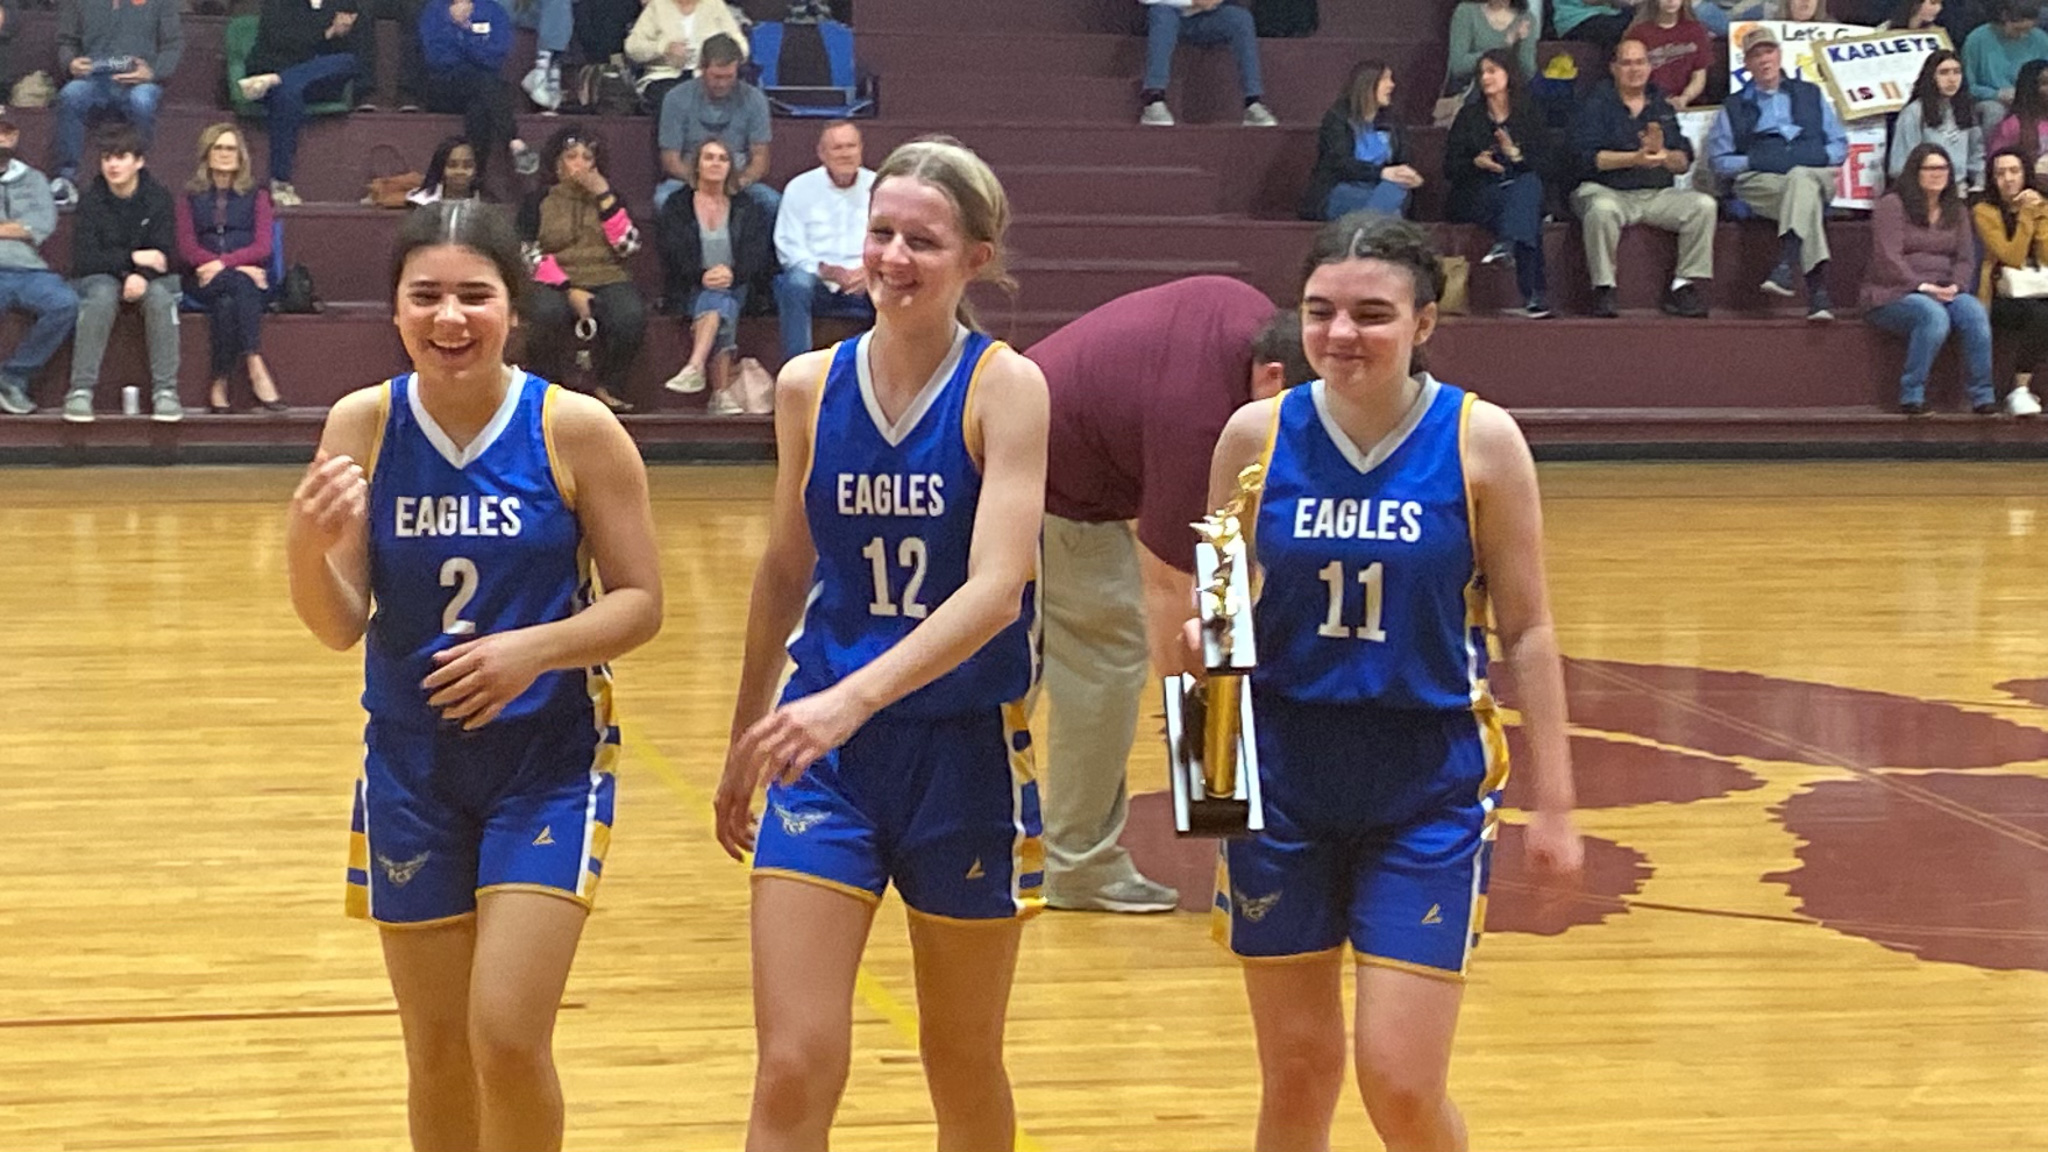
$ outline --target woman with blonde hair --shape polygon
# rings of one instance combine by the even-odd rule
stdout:
[[[179,260],[193,273],[187,295],[202,306],[209,316],[211,390],[208,410],[217,414],[230,411],[229,380],[237,366],[245,367],[258,408],[279,413],[288,407],[280,397],[259,350],[261,322],[270,288],[269,263],[272,256],[272,200],[267,188],[257,187],[242,129],[230,121],[210,125],[200,134],[198,167],[174,206]]]
[[[1675,109],[1683,109],[1700,99],[1714,55],[1712,33],[1695,15],[1692,0],[1642,0],[1636,22],[1629,29],[1626,37],[1644,43],[1652,67],[1651,82]]]
[[[900,146],[876,172],[863,257],[877,322],[864,336],[794,358],[781,371],[775,404],[779,461],[768,546],[755,575],[728,757],[715,802],[719,842],[736,860],[753,851],[752,954],[758,1062],[746,1147],[761,1152],[823,1152],[850,1067],[854,983],[877,905],[892,882],[909,908],[923,1059],[941,1149],[1009,1152],[1017,1130],[1002,1041],[1023,920],[1041,908],[1044,855],[1025,701],[1035,679],[1035,577],[1045,484],[1049,399],[1042,372],[1021,355],[976,329],[965,295],[973,282],[1001,282],[1009,207],[1000,182],[974,152],[936,137]],[[756,821],[751,802],[766,783],[769,819]],[[777,696],[785,665],[796,669]]]

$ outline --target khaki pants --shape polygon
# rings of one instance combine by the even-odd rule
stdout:
[[[1798,167],[1785,174],[1740,172],[1733,181],[1734,192],[1759,214],[1777,222],[1779,235],[1794,233],[1800,238],[1802,271],[1809,272],[1830,258],[1825,229],[1825,213],[1836,189],[1836,168]]]
[[[1674,188],[1649,190],[1617,190],[1591,180],[1580,184],[1573,194],[1573,208],[1581,220],[1587,262],[1594,287],[1614,287],[1617,282],[1615,255],[1622,228],[1639,223],[1678,234],[1680,239],[1675,276],[1687,280],[1711,280],[1713,273],[1713,239],[1718,217],[1717,201],[1705,193]]]
[[[1138,561],[1132,529],[1126,522],[1082,523],[1049,515],[1045,517],[1042,575],[1039,596],[1043,620],[1044,667],[1042,685],[1050,706],[1041,791],[1048,898],[1081,897],[1137,873],[1120,841],[1127,815],[1126,768],[1135,733],[1141,693],[1151,677]]]

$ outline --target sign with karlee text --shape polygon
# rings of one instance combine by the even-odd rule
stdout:
[[[1820,74],[1840,116],[1846,121],[1890,114],[1906,107],[1925,61],[1933,52],[1951,49],[1946,30],[1936,27],[1920,31],[1896,32],[1826,41],[1818,45],[1817,62]]]

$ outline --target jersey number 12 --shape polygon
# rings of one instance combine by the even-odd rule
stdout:
[[[1333,560],[1320,571],[1319,575],[1328,587],[1328,613],[1325,621],[1317,630],[1319,636],[1338,639],[1355,638],[1371,642],[1385,642],[1388,634],[1381,628],[1384,597],[1384,568],[1382,562],[1374,562],[1358,572],[1357,579],[1365,588],[1365,618],[1363,624],[1355,628],[1347,627],[1343,621],[1346,588],[1345,567],[1342,562]]]
[[[928,607],[917,601],[926,577],[928,558],[926,543],[920,537],[905,537],[897,548],[897,564],[911,573],[904,587],[900,606],[892,600],[887,548],[882,537],[876,536],[861,552],[870,561],[874,584],[874,596],[869,606],[871,615],[881,617],[902,616],[921,620],[927,615]]]

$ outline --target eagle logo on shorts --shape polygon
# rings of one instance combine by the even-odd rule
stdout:
[[[1257,923],[1263,920],[1275,906],[1283,894],[1279,892],[1256,898],[1248,896],[1238,889],[1232,888],[1232,905],[1246,922]]]
[[[827,813],[821,812],[794,812],[780,805],[771,805],[786,834],[793,836],[801,836],[826,819]]]
[[[430,858],[431,853],[423,853],[413,859],[402,862],[398,862],[380,854],[375,858],[390,883],[395,887],[402,887],[411,881]]]

